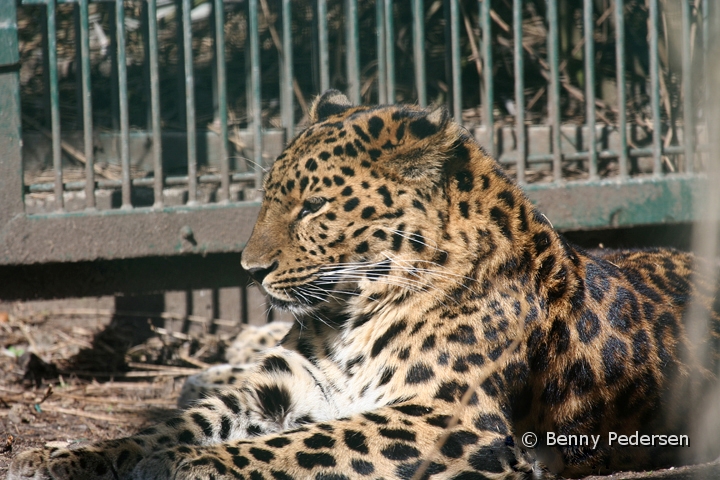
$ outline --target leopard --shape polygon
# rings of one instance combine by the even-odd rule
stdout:
[[[666,248],[587,251],[566,241],[502,167],[445,108],[410,105],[353,105],[343,93],[331,89],[314,100],[306,127],[290,142],[266,173],[257,221],[242,253],[241,265],[267,294],[271,306],[291,313],[295,319],[286,335],[232,384],[220,385],[167,420],[131,436],[67,449],[47,447],[18,453],[11,465],[8,479],[250,479],[254,480],[445,479],[459,480],[556,478],[676,465],[706,459],[718,456],[718,435],[677,448],[659,444],[624,446],[610,440],[609,435],[679,436],[686,435],[705,404],[716,407],[720,336],[716,281],[693,254]],[[551,438],[592,436],[598,443],[552,442]],[[703,315],[706,320],[693,328],[689,318]]]

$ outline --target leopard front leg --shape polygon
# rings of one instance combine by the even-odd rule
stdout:
[[[514,446],[502,419],[467,411],[459,425],[447,431],[445,427],[454,409],[447,405],[424,406],[417,404],[401,404],[342,419],[308,425],[287,432],[241,441],[234,441],[203,447],[177,447],[152,455],[137,466],[133,479],[142,480],[171,477],[178,480],[201,479],[328,479],[343,480],[377,478],[395,479],[428,478],[463,480],[493,478],[497,479],[546,478],[544,470],[525,458],[524,452]]]
[[[64,480],[69,479],[92,478],[113,480],[133,478],[132,471],[141,460],[171,447],[188,448],[192,446],[205,446],[288,430],[306,423],[338,417],[337,409],[321,386],[322,382],[305,359],[292,351],[274,348],[241,385],[220,391],[167,421],[149,428],[133,436],[99,443],[75,449],[40,449],[23,452],[15,458],[10,468],[8,479]]]

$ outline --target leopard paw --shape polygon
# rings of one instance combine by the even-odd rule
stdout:
[[[52,448],[27,450],[16,456],[10,466],[8,474],[8,480],[56,480],[87,479],[112,480],[117,478],[113,473],[112,468],[103,456],[96,452],[85,450],[72,450]]]
[[[139,444],[129,439],[106,442],[92,446],[86,446],[75,449],[53,448],[33,449],[17,455],[10,466],[8,480],[67,480],[90,479],[107,480],[130,479],[131,472],[145,454]]]

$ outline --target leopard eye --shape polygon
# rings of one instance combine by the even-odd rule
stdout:
[[[312,213],[316,213],[327,201],[327,199],[320,197],[312,197],[303,201],[303,206],[298,215],[298,219],[301,219],[308,215]]]

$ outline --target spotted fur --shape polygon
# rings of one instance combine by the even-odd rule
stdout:
[[[9,478],[206,479],[432,479],[538,478],[660,466],[679,462],[678,449],[618,448],[608,445],[606,433],[685,433],[691,415],[716,383],[718,334],[717,315],[695,345],[689,342],[683,317],[694,294],[699,299],[697,311],[710,311],[716,286],[693,276],[693,256],[672,250],[627,251],[590,254],[566,242],[481,147],[443,109],[426,110],[410,106],[352,107],[344,95],[330,90],[313,105],[311,125],[289,144],[265,179],[265,197],[255,228],[243,254],[243,265],[268,294],[272,305],[291,311],[298,319],[284,339],[235,385],[220,390],[170,420],[130,437],[70,450],[38,450],[22,453],[13,463]],[[564,434],[604,434],[598,447],[523,448],[518,440],[525,431]],[[709,355],[696,355],[701,345],[710,347]],[[696,453],[706,453],[698,442],[691,445]],[[708,452],[717,456],[717,441]]]
[[[253,370],[262,352],[276,345],[289,331],[291,324],[287,322],[273,322],[260,326],[246,325],[227,350],[226,355],[227,364],[214,366],[200,373],[188,377],[182,388],[178,401],[178,407],[185,408],[195,403],[199,400],[214,394],[228,385],[241,384],[248,372]]]

